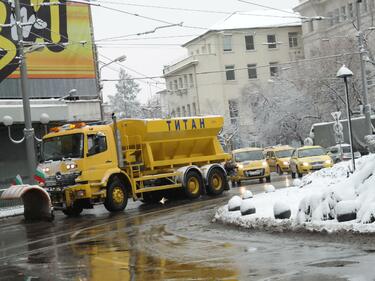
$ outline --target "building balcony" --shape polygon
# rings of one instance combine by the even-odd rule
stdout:
[[[197,58],[197,56],[193,55],[195,56],[190,56],[179,61],[175,63],[164,67],[163,72],[164,76],[167,77],[174,74],[175,73],[184,69],[191,66],[196,65],[200,62],[199,61]]]

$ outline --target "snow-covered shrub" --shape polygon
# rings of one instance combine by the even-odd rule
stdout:
[[[269,184],[265,186],[264,189],[266,193],[276,192],[275,191],[275,187],[273,185],[269,185]]]
[[[286,204],[282,202],[276,202],[273,207],[274,217],[277,219],[289,219],[291,215],[291,211],[290,207]]]
[[[256,213],[256,208],[252,200],[248,199],[247,200],[243,200],[240,208],[241,214],[242,216],[247,215],[253,214]]]
[[[247,190],[246,189],[242,196],[242,198],[243,200],[253,198],[253,193],[251,191]]]
[[[355,220],[357,217],[358,202],[355,200],[347,200],[345,201],[341,201],[337,203],[336,208],[336,212],[337,220],[340,222]]]
[[[241,197],[240,197],[236,195],[237,196],[234,196],[229,200],[228,205],[228,210],[231,211],[236,211],[240,210],[240,208],[242,201]]]

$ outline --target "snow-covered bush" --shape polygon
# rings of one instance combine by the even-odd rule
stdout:
[[[243,200],[240,209],[242,217],[243,216],[252,214],[256,213],[256,208],[252,200],[250,199],[246,199],[248,200]]]
[[[275,187],[272,185],[269,184],[265,186],[264,189],[266,193],[270,193],[275,192]]]
[[[236,195],[237,196],[233,196],[229,201],[228,204],[228,210],[231,211],[236,211],[240,210],[241,205],[242,201],[241,197],[240,197]]]
[[[242,198],[243,200],[253,198],[253,193],[251,191],[247,190],[246,189],[242,196]]]
[[[275,203],[273,208],[274,216],[277,219],[289,219],[291,215],[291,211],[290,207],[286,204],[280,201]]]

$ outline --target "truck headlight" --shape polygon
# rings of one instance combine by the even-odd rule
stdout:
[[[307,162],[303,162],[303,164],[301,164],[305,167],[308,167],[309,165],[309,163]]]
[[[45,173],[49,173],[50,172],[50,168],[48,167],[44,167],[43,169],[42,167],[42,171]]]
[[[269,164],[265,161],[262,162],[263,167],[267,167],[268,165]]]
[[[326,160],[325,163],[328,164],[332,164],[332,160],[330,159],[328,160]]]
[[[237,168],[239,169],[243,169],[244,168],[243,164],[237,164]]]
[[[289,166],[289,162],[285,161],[284,160],[283,165],[288,166]]]
[[[66,169],[69,170],[71,170],[77,168],[77,164],[73,163],[70,163],[66,165]]]

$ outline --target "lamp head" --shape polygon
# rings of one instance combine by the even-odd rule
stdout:
[[[10,127],[13,123],[13,118],[10,116],[4,116],[2,122],[3,120],[3,124],[8,127],[9,125]]]
[[[121,62],[125,61],[127,57],[125,56],[127,55],[123,55],[114,60],[117,62]]]
[[[40,122],[44,125],[45,125],[49,123],[50,119],[49,115],[45,113],[42,113],[40,117]]]
[[[344,65],[338,70],[337,75],[337,77],[340,78],[344,78],[351,77],[353,76],[353,72],[348,68]]]

